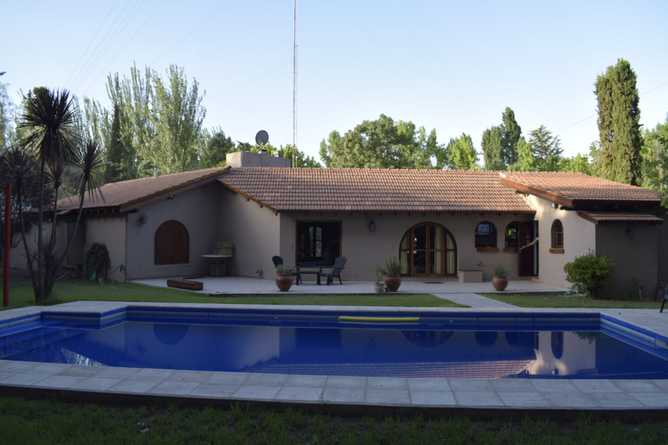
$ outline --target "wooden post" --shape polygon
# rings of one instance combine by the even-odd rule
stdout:
[[[4,219],[5,223],[4,228],[4,238],[3,261],[3,306],[6,307],[9,305],[10,266],[11,244],[11,228],[12,224],[11,217],[11,185],[7,183],[4,187]]]

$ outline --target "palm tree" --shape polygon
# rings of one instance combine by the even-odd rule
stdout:
[[[77,123],[78,110],[75,102],[67,90],[53,91],[42,87],[34,89],[24,97],[23,111],[19,121],[18,128],[22,133],[19,145],[26,155],[35,158],[37,166],[38,198],[36,211],[37,215],[37,244],[35,253],[31,254],[25,240],[25,233],[22,233],[36,301],[40,302],[46,300],[50,295],[59,270],[70,248],[70,241],[60,256],[56,256],[57,214],[59,194],[63,181],[63,173],[67,167],[73,167],[78,173],[76,188],[79,201],[79,209],[74,230],[76,234],[81,218],[82,209],[86,192],[91,192],[94,188],[94,173],[101,165],[101,155],[99,146],[93,142],[85,142]],[[44,242],[45,217],[49,217],[50,233],[48,243]],[[21,208],[18,215],[24,228],[23,212]],[[21,197],[17,196],[20,203]]]

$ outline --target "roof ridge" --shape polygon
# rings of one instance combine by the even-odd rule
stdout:
[[[210,170],[212,171],[219,170],[223,173],[228,167],[209,167],[207,168],[190,170],[152,176],[148,176],[105,183],[101,187],[108,186],[106,185],[126,184],[138,182],[142,182],[155,179],[162,178],[174,177],[179,175],[183,175],[190,174],[198,172],[202,172]]]

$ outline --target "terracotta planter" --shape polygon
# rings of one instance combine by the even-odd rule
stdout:
[[[293,283],[293,277],[291,276],[278,276],[277,274],[275,281],[278,288],[281,292],[288,292],[291,287]]]
[[[494,276],[492,279],[492,283],[496,291],[503,291],[507,288],[508,282],[507,278]]]
[[[401,278],[399,277],[395,277],[385,276],[384,279],[385,286],[388,292],[397,292],[401,284]]]

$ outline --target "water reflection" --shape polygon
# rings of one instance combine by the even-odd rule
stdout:
[[[628,345],[598,332],[554,331],[494,331],[344,328],[211,325],[126,322],[98,330],[70,330],[67,335],[48,329],[30,345],[9,351],[11,359],[74,363],[85,366],[105,365],[204,370],[278,372],[306,374],[315,374],[422,377],[508,377],[574,376],[581,377],[627,377],[635,373],[656,378],[668,378],[668,361]]]

